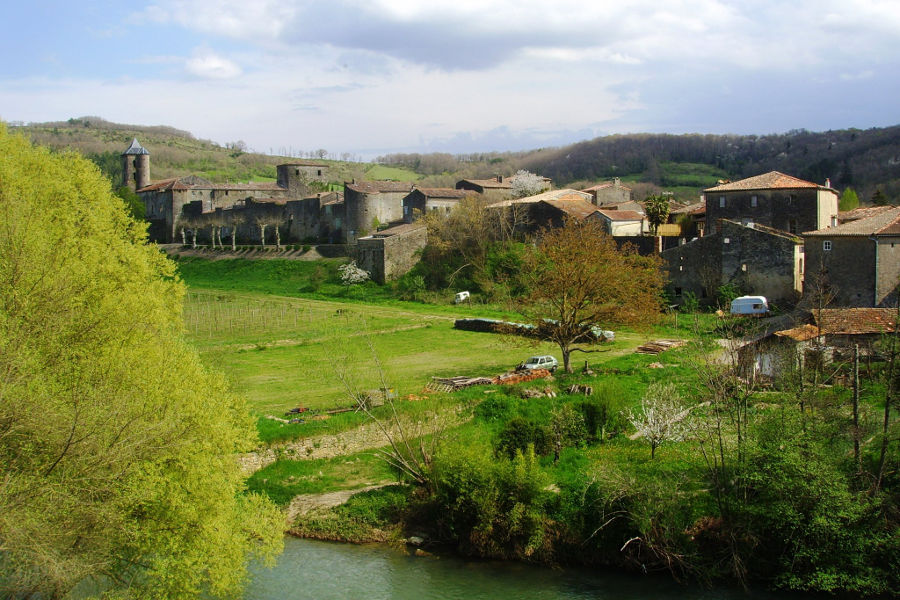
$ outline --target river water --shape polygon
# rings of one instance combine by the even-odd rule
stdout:
[[[787,596],[762,593],[749,594],[735,589],[707,589],[681,586],[664,577],[646,577],[583,569],[552,569],[519,563],[492,561],[473,561],[450,557],[415,557],[406,552],[380,545],[354,545],[323,542],[286,537],[284,552],[273,569],[256,569],[245,595],[245,600],[348,599],[391,600],[479,600],[483,599],[562,600],[598,599],[605,600],[785,600]]]

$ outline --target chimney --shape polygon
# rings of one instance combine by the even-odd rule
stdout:
[[[614,187],[618,188],[619,186],[620,188],[620,179],[619,177],[615,177],[614,180]]]
[[[497,182],[499,183],[503,183],[503,176],[498,174],[496,177]]]
[[[826,178],[824,187],[829,188],[831,188],[831,185],[830,178]]]
[[[836,215],[832,215],[831,218],[831,227],[836,227],[838,224],[838,218]]]

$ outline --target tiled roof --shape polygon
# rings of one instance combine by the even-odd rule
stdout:
[[[800,189],[804,188],[819,189],[832,189],[817,184],[775,171],[733,182],[724,183],[703,191],[708,192],[743,191],[773,189]]]
[[[828,237],[849,236],[896,235],[900,234],[900,207],[889,207],[889,209],[877,212],[869,216],[843,223],[836,226],[803,233],[804,236],[824,236]]]
[[[681,214],[696,215],[705,214],[706,208],[705,202],[700,202],[690,204],[686,206],[674,209],[670,211],[670,214]]]
[[[364,181],[346,184],[347,188],[360,193],[379,193],[402,192],[408,192],[413,189],[414,184],[410,182],[382,181]]]
[[[245,184],[211,184],[208,186],[215,190],[230,191],[286,191],[286,189],[273,182],[252,182]],[[203,187],[196,185],[193,187]]]
[[[177,178],[172,178],[170,179],[162,180],[154,182],[151,184],[137,190],[139,192],[144,192],[166,190],[173,189],[173,186],[180,180]]]
[[[544,201],[571,198],[584,200],[590,203],[591,197],[589,194],[571,189],[563,189],[544,192],[536,195],[527,197],[502,201],[489,205],[491,207],[502,207],[520,204],[529,204]]]
[[[594,191],[615,187],[621,189],[630,191],[631,188],[620,183],[616,186],[615,181],[608,181],[592,186],[581,191],[589,192]]]
[[[829,334],[843,334],[847,335],[880,333],[894,331],[896,323],[897,309],[889,308],[837,308],[833,309],[812,310],[813,321],[825,332]]]
[[[543,202],[577,219],[583,219],[598,210],[592,203],[582,198],[568,196],[561,198],[543,200]]]
[[[640,213],[635,211],[621,210],[610,210],[598,209],[597,211],[605,217],[612,221],[638,221],[643,220],[644,216]]]
[[[775,332],[774,335],[781,337],[786,337],[798,341],[807,341],[816,337],[820,334],[819,328],[811,324],[805,324],[794,328]]]
[[[847,211],[842,211],[838,213],[838,222],[842,224],[844,223],[861,219],[876,215],[891,209],[891,206],[871,206],[867,207],[862,207]]]
[[[453,188],[430,188],[416,187],[414,191],[418,191],[429,198],[458,199],[466,198],[467,191]]]
[[[499,181],[496,177],[489,179],[462,179],[457,185],[461,183],[469,183],[483,188],[498,189],[511,189],[511,183],[507,177],[503,181]]]

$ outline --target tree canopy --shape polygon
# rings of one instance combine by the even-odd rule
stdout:
[[[841,194],[839,202],[839,211],[847,211],[855,209],[859,207],[859,199],[857,194],[851,187],[847,187]]]
[[[659,226],[665,223],[668,217],[670,210],[669,199],[666,195],[661,194],[657,195],[650,195],[642,202],[650,227],[651,235],[656,235]]]
[[[0,550],[0,596],[57,598],[66,595],[77,583],[93,578],[99,587],[131,596],[182,598],[206,594],[223,597],[239,591],[250,557],[272,557],[280,548],[283,519],[269,501],[247,493],[234,454],[251,448],[255,440],[252,422],[241,401],[229,391],[221,376],[207,371],[182,337],[181,307],[184,289],[168,259],[146,243],[144,227],[133,220],[95,166],[73,153],[55,154],[9,134],[0,122]]]
[[[592,343],[596,338],[591,327],[624,323],[637,324],[654,320],[659,313],[662,283],[658,259],[639,255],[631,249],[619,250],[614,240],[604,232],[602,225],[596,221],[576,221],[569,218],[564,227],[543,230],[539,244],[526,258],[523,274],[528,280],[530,292],[521,302],[521,309],[536,325],[541,337],[560,346],[565,370],[571,373],[570,354],[577,349],[577,344]]]

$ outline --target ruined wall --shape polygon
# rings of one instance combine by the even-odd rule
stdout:
[[[875,305],[879,307],[894,307],[898,305],[898,283],[900,283],[900,236],[895,237],[878,237],[878,255],[877,286],[876,290]]]
[[[374,281],[381,283],[398,278],[410,270],[419,260],[418,251],[425,247],[427,240],[427,229],[423,226],[385,237],[370,236],[357,239],[357,263],[360,267],[369,272]]]

